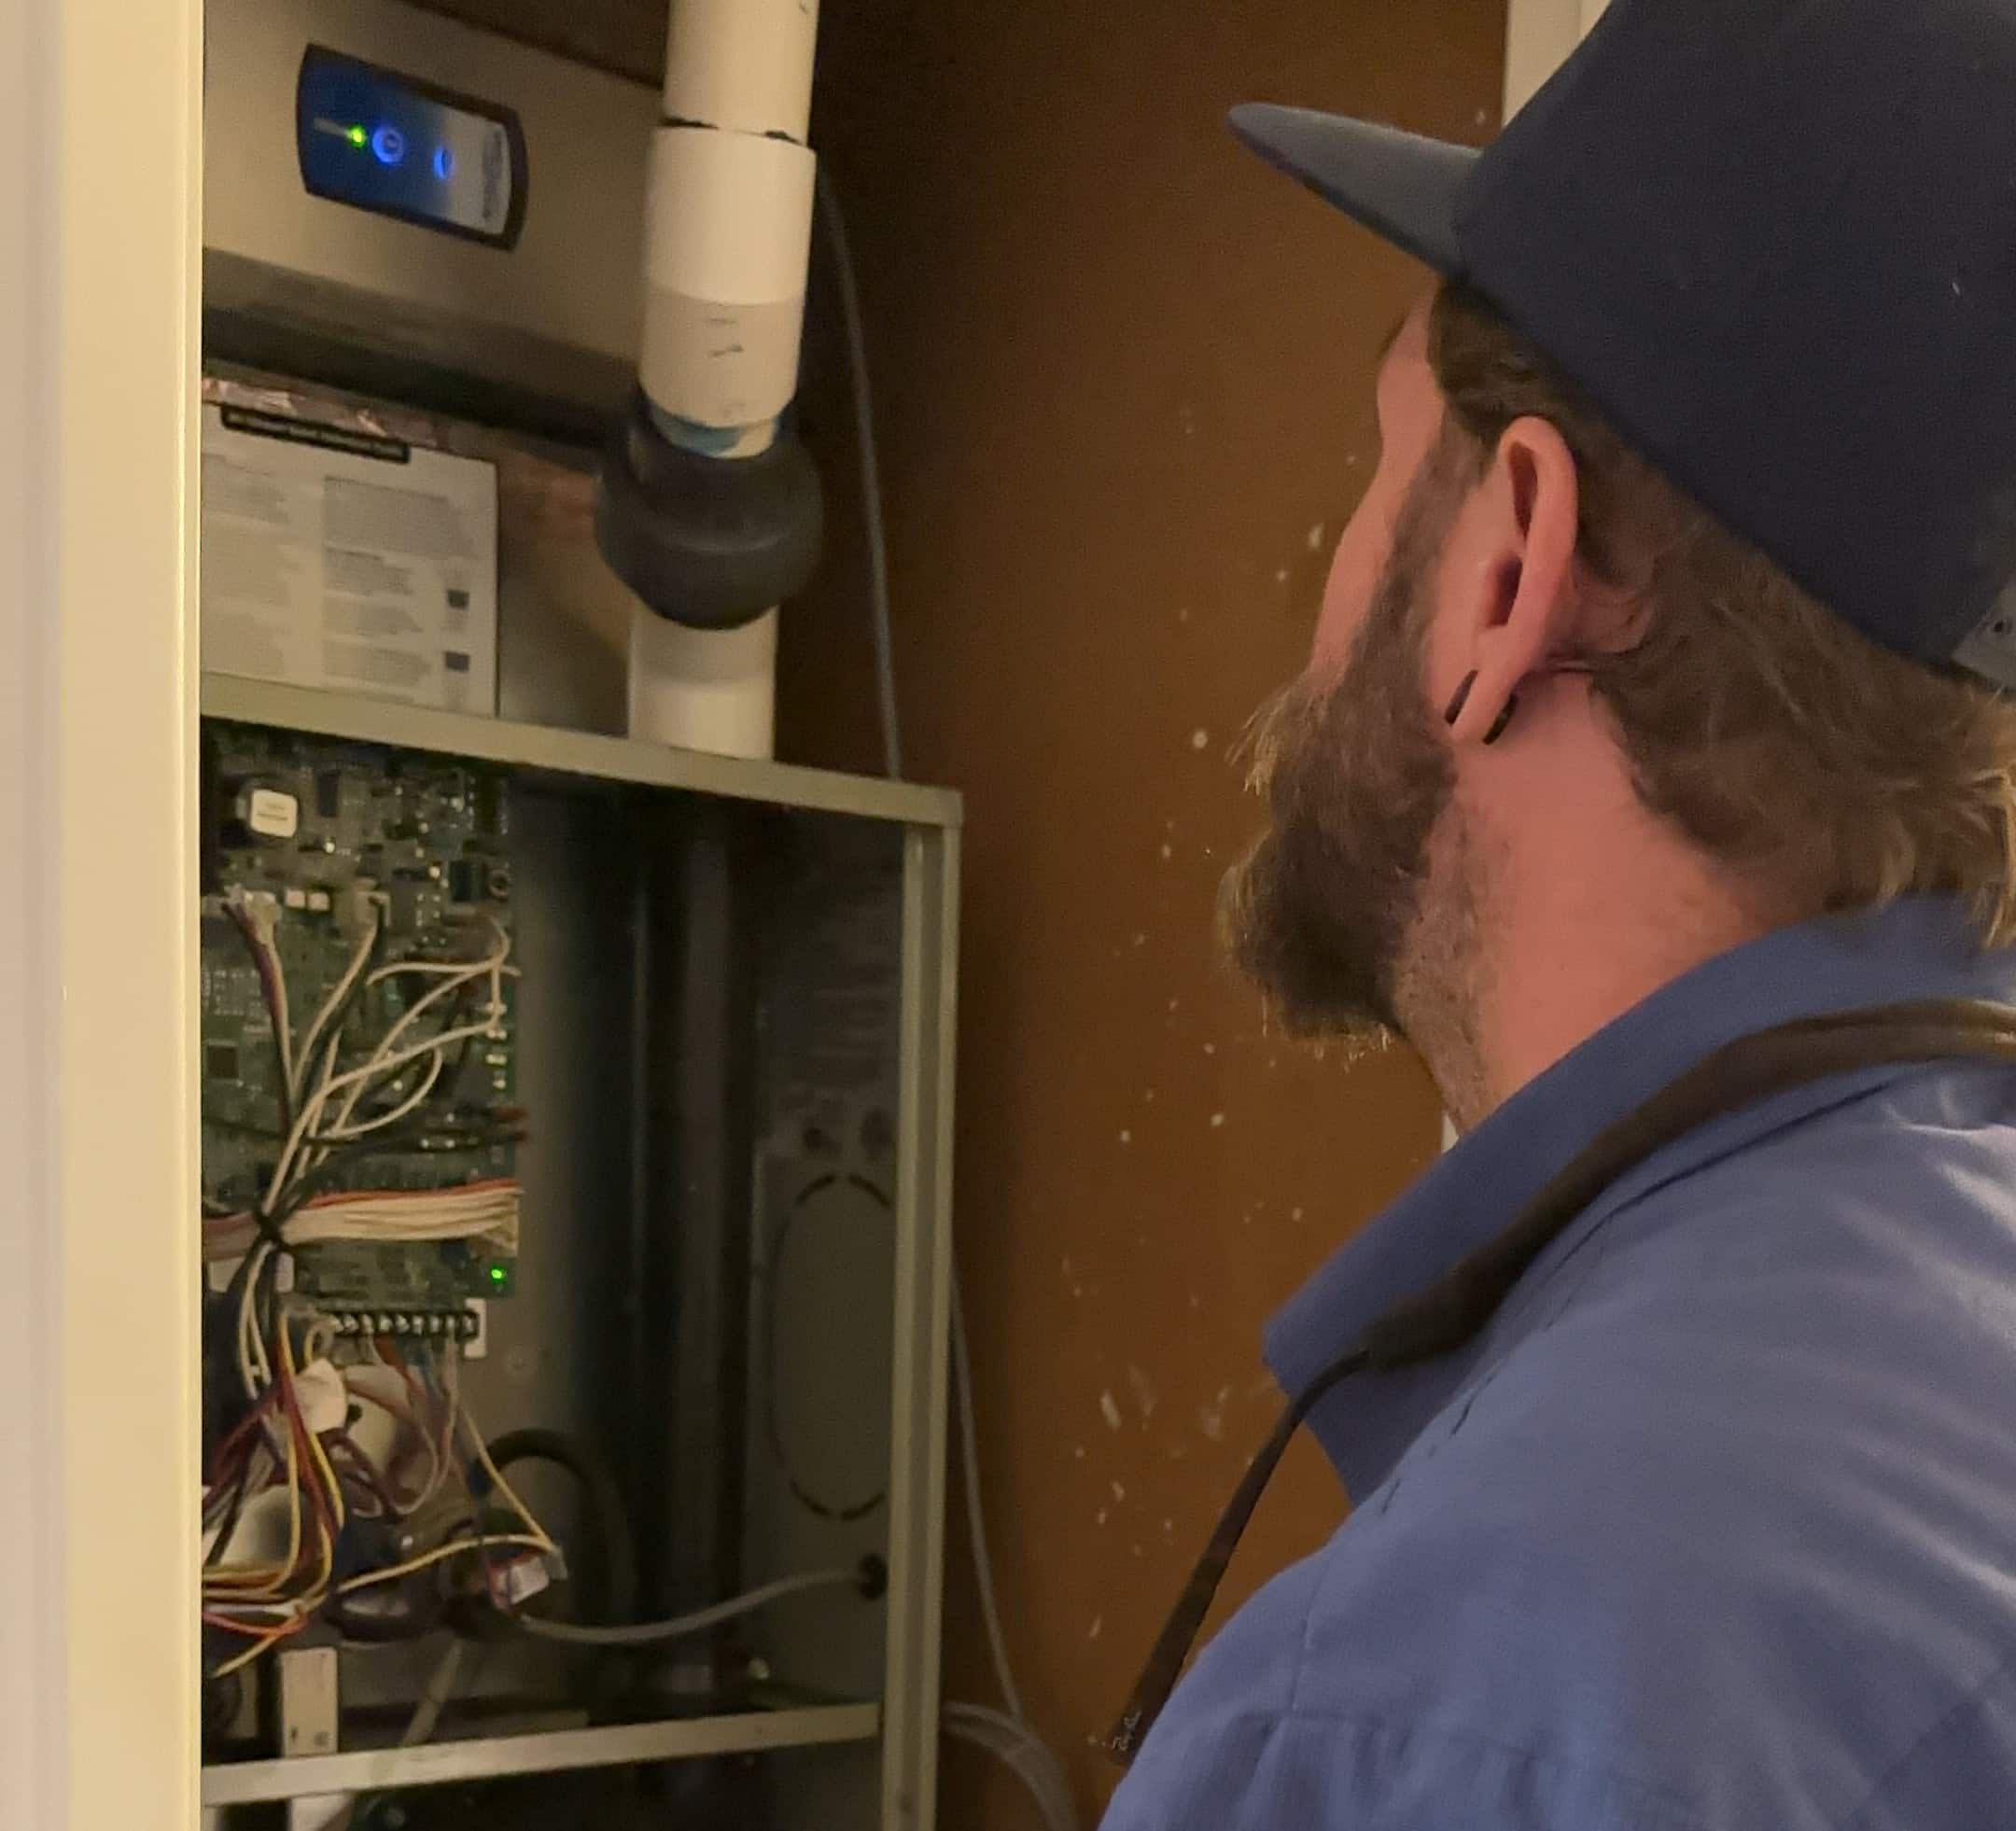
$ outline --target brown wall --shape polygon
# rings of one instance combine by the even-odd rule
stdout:
[[[903,708],[911,772],[963,789],[969,805],[957,1209],[995,1556],[1011,1650],[1033,1716],[1066,1754],[1088,1815],[1113,1779],[1087,1739],[1102,1730],[1275,1403],[1256,1357],[1260,1322],[1298,1280],[1427,1160],[1435,1140],[1433,1097],[1410,1058],[1315,1064],[1260,1033],[1253,1000],[1214,964],[1210,927],[1215,880],[1253,821],[1225,752],[1253,706],[1300,664],[1332,538],[1373,464],[1372,356],[1422,277],[1236,150],[1220,127],[1225,105],[1250,96],[1322,104],[1471,140],[1496,123],[1504,0],[1290,0],[1261,7],[1172,0],[827,0],[815,136],[848,203],[865,298],[884,451]],[[850,449],[829,284],[819,273],[806,366],[806,433],[826,464],[835,534],[819,589],[788,615],[780,690],[784,751],[801,760],[872,768],[876,758]],[[663,0],[454,0],[609,63],[655,69]],[[1239,1595],[1336,1525],[1342,1501],[1317,1455],[1298,1447],[1227,1586]],[[957,1499],[947,1594],[947,1696],[992,1702]],[[1031,1812],[975,1755],[949,1754],[941,1822],[951,1831],[1028,1826]]]
[[[1504,0],[1307,0],[1251,8],[1180,0],[1001,6],[991,0],[835,2],[825,10],[816,138],[848,203],[867,309],[883,440],[908,765],[968,795],[957,1208],[996,1566],[1012,1655],[1032,1714],[1068,1760],[1086,1813],[1104,1801],[1113,1772],[1086,1740],[1103,1730],[1277,1400],[1257,1360],[1261,1321],[1321,1259],[1428,1160],[1437,1121],[1424,1076],[1406,1056],[1319,1065],[1263,1036],[1253,999],[1214,961],[1210,927],[1217,876],[1254,821],[1225,753],[1253,706],[1300,664],[1332,540],[1373,463],[1372,356],[1422,277],[1237,150],[1220,125],[1227,104],[1253,97],[1320,103],[1468,140],[1496,125]],[[861,579],[833,343],[821,333],[809,351],[806,409],[841,525],[818,595],[788,621],[781,708],[788,749],[811,761],[874,763]],[[1341,1499],[1320,1457],[1303,1447],[1270,1499],[1227,1587],[1240,1596],[1336,1525]],[[947,1696],[993,1701],[956,1502],[947,1604]],[[948,1831],[1030,1825],[1030,1810],[974,1754],[948,1752],[942,1819]]]

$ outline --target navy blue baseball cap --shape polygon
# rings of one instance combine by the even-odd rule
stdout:
[[[1441,273],[1480,292],[1665,475],[1877,644],[1920,660],[1956,663],[2016,688],[2016,0],[1617,0],[1574,56],[1483,153],[1312,110],[1250,104],[1232,112],[1233,131],[1269,161]]]

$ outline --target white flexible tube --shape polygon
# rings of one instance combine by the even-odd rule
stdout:
[[[985,1707],[955,1703],[945,1706],[944,1726],[946,1734],[985,1749],[1007,1765],[1030,1796],[1049,1831],[1076,1831],[1075,1812],[1067,1779],[1059,1763],[1042,1740],[1020,1720]]]
[[[986,1631],[998,1684],[1011,1717],[1021,1720],[1022,1706],[1010,1664],[994,1586],[977,1459],[977,1440],[970,1359],[963,1317],[963,1306],[955,1259],[952,1272],[951,1348],[970,1541]]]
[[[593,1646],[629,1646],[647,1645],[681,1638],[747,1614],[792,1594],[835,1586],[858,1587],[859,1572],[839,1569],[826,1569],[782,1578],[744,1594],[683,1615],[655,1622],[604,1627],[581,1625],[524,1614],[511,1617],[517,1627],[536,1638]]]

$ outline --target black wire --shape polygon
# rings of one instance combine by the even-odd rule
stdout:
[[[500,1471],[520,1461],[539,1461],[566,1470],[581,1488],[588,1517],[600,1555],[599,1584],[590,1614],[607,1624],[620,1625],[634,1618],[639,1600],[635,1536],[618,1481],[609,1463],[586,1442],[559,1431],[534,1427],[510,1432],[488,1444],[489,1460]],[[472,1486],[483,1472],[480,1461],[472,1465],[469,1477]]]

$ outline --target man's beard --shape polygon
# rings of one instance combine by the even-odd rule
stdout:
[[[1288,687],[1257,717],[1251,782],[1269,805],[1269,827],[1224,881],[1220,931],[1232,959],[1266,994],[1271,1017],[1289,1034],[1312,1041],[1365,1044],[1401,1031],[1420,1045],[1446,1015],[1469,1027],[1461,979],[1472,950],[1474,910],[1466,858],[1449,859],[1427,922],[1431,849],[1454,794],[1454,764],[1423,694],[1424,623],[1420,604],[1435,558],[1416,515],[1408,513],[1341,677],[1328,686],[1306,677]]]

